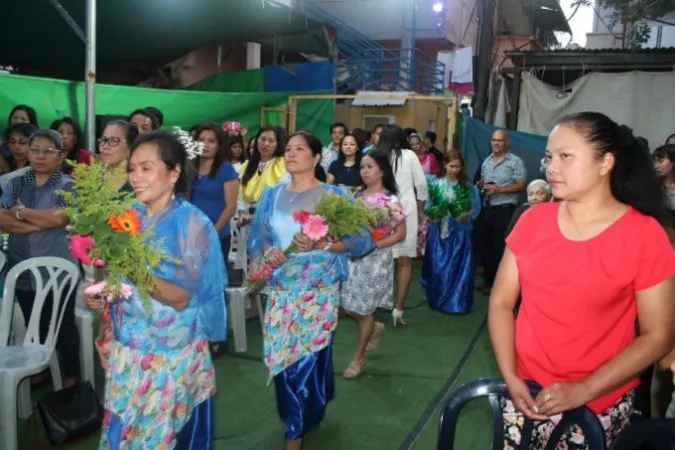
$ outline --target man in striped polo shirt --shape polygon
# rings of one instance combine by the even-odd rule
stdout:
[[[527,173],[525,165],[522,159],[508,151],[508,136],[504,130],[496,130],[491,137],[491,148],[492,154],[483,161],[481,168],[481,178],[478,183],[485,195],[485,203],[483,211],[483,225],[479,245],[482,250],[482,260],[484,271],[485,286],[480,287],[484,294],[489,294],[495,279],[497,269],[504,252],[505,246],[506,231],[511,218],[520,200],[520,195],[526,188]]]

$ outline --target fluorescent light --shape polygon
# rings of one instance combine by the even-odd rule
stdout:
[[[439,13],[443,11],[443,7],[444,7],[443,3],[439,2],[437,2],[433,4],[432,8],[434,12]]]

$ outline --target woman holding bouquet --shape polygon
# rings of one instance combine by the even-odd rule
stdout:
[[[225,340],[226,318],[224,292],[227,280],[219,238],[210,220],[183,197],[188,189],[186,150],[178,139],[166,132],[159,131],[141,135],[132,146],[128,169],[130,184],[142,205],[138,207],[138,223],[131,214],[127,219],[130,228],[142,230],[152,227],[151,243],[162,247],[171,259],[155,269],[149,308],[143,304],[134,281],[130,281],[131,296],[111,306],[114,339],[110,345],[109,368],[106,373],[105,406],[106,413],[100,447],[107,449],[151,449],[170,448],[182,450],[211,449],[213,410],[212,399],[216,391],[215,374],[209,351],[208,341],[221,341]],[[104,308],[103,301],[87,296],[87,304],[94,309]]]
[[[431,198],[435,201],[450,204],[444,217],[430,217],[427,238],[425,254],[420,281],[429,305],[433,309],[450,314],[465,314],[471,312],[473,300],[473,254],[471,242],[473,223],[480,213],[481,205],[479,193],[476,187],[471,185],[467,175],[463,156],[458,152],[449,152],[444,158],[446,176],[433,182],[429,188]],[[430,213],[431,208],[425,210]]]
[[[334,380],[332,356],[332,335],[338,321],[339,284],[348,278],[347,254],[360,255],[370,250],[373,245],[370,235],[357,235],[333,242],[314,242],[300,232],[300,224],[294,220],[293,214],[302,211],[312,212],[324,193],[348,194],[344,188],[323,184],[317,178],[322,149],[320,141],[312,134],[298,133],[289,140],[285,154],[285,165],[291,177],[290,183],[267,188],[263,193],[252,222],[248,245],[249,255],[256,261],[277,265],[269,282],[270,293],[264,319],[264,361],[275,384],[278,412],[286,427],[286,450],[296,450],[302,448],[303,436],[322,421],[327,404],[334,396]],[[292,244],[298,248],[286,257],[282,251]]]
[[[359,339],[351,362],[343,374],[344,379],[355,379],[363,372],[365,364],[365,352],[375,348],[379,337],[385,328],[383,323],[374,321],[373,314],[377,308],[393,309],[394,263],[391,246],[404,240],[406,236],[406,226],[404,212],[397,195],[397,187],[395,177],[387,154],[380,151],[372,151],[361,159],[360,174],[365,188],[356,194],[355,198],[361,198],[374,208],[387,209],[386,217],[374,231],[376,249],[365,256],[351,259],[349,263],[349,279],[342,287],[341,298],[341,305],[348,315],[356,320],[359,326]]]

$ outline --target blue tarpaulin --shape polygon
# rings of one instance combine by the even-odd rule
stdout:
[[[332,90],[334,86],[334,64],[330,62],[315,62],[311,63],[303,63],[295,65],[292,69],[285,66],[270,66],[264,68],[264,83],[266,92],[306,92]]]
[[[500,128],[485,123],[478,119],[467,117],[464,121],[464,126],[461,145],[461,149],[466,159],[468,174],[471,180],[483,161],[487,158],[491,152],[490,147],[491,135]],[[541,162],[546,147],[547,137],[543,136],[520,132],[513,130],[505,130],[509,138],[509,150],[524,160],[527,169],[528,181],[544,177],[540,170]]]

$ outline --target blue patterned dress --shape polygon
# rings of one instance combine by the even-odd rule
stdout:
[[[269,286],[270,292],[264,318],[264,361],[275,384],[278,412],[287,429],[286,436],[288,440],[298,439],[322,421],[327,404],[334,396],[334,379],[331,349],[332,335],[337,325],[339,301],[339,283],[348,277],[348,255],[358,256],[370,251],[374,245],[370,234],[342,239],[348,253],[341,254],[320,250],[292,253],[284,264],[274,270]],[[267,247],[274,247],[283,250],[291,244],[294,235],[300,231],[300,225],[293,220],[292,212],[304,210],[311,213],[324,192],[349,196],[348,191],[343,188],[323,184],[301,193],[291,192],[286,184],[268,188],[263,193],[249,232],[248,252],[251,257],[261,259]]]
[[[209,219],[200,211],[181,197],[177,197],[166,209],[150,217],[146,216],[144,206],[139,209],[143,229],[154,227],[152,241],[163,248],[175,261],[163,263],[154,273],[157,278],[180,287],[192,295],[186,308],[179,311],[157,300],[151,300],[151,311],[147,314],[134,286],[134,296],[113,306],[112,316],[114,339],[110,346],[109,369],[106,374],[104,430],[100,444],[100,449],[151,450],[172,449],[197,450],[212,449],[212,398],[216,391],[215,374],[209,352],[208,341],[225,341],[226,317],[224,292],[227,282],[224,262],[217,233]]]

